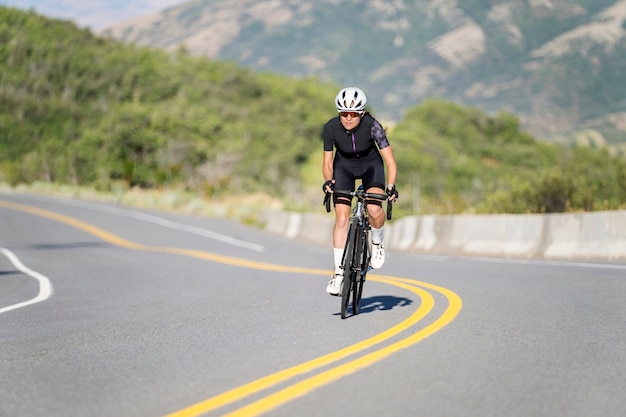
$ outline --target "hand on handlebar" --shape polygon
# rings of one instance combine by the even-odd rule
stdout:
[[[335,180],[328,180],[323,184],[322,188],[324,192],[324,193],[331,194],[333,193],[335,184]]]
[[[399,197],[399,193],[396,188],[395,185],[388,185],[386,192],[388,196],[388,200],[392,202],[395,202]]]
[[[325,207],[327,212],[331,211],[330,207],[331,195],[334,191],[335,180],[328,180],[323,184],[322,188],[325,194],[323,204]]]

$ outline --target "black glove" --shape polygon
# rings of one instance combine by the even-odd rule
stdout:
[[[399,198],[399,194],[397,190],[396,189],[395,185],[392,185],[387,187],[386,192],[391,201],[394,201],[398,199]]]
[[[322,187],[324,193],[327,193],[327,189],[325,188],[329,187],[332,190],[334,190],[334,182],[331,180],[329,180],[325,182]]]

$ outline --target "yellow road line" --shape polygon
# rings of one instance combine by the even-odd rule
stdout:
[[[462,301],[456,294],[444,288],[428,284],[427,286],[445,295],[448,299],[448,307],[440,317],[431,324],[404,339],[349,362],[313,376],[252,403],[224,416],[225,417],[250,417],[260,415],[297,398],[303,396],[316,389],[373,364],[403,349],[410,347],[441,329],[451,322],[461,310]],[[419,286],[416,281],[408,279],[400,279],[399,281],[414,283]],[[398,282],[394,285],[405,286]],[[392,277],[387,277],[393,281],[397,281]]]
[[[268,271],[281,272],[291,272],[324,275],[330,275],[330,271],[324,270],[285,266],[252,261],[195,250],[152,246],[135,243],[124,239],[100,228],[74,218],[46,210],[30,206],[0,200],[0,207],[26,212],[67,224],[84,231],[114,245],[130,249],[137,250],[176,254],[198,258],[230,265]]]
[[[444,314],[427,327],[400,341],[354,360],[306,379],[231,413],[230,416],[254,416],[259,415],[331,382],[381,360],[395,352],[408,347],[424,339],[450,323],[461,309],[462,301],[455,293],[442,287],[411,279],[386,276],[370,275],[367,279],[400,287],[413,292],[420,297],[422,301],[419,308],[410,316],[400,323],[370,338],[340,350],[257,380],[203,401],[167,416],[168,417],[181,417],[198,416],[271,387],[277,384],[340,360],[389,339],[416,324],[428,314],[434,306],[434,299],[431,294],[419,287],[424,287],[442,294],[448,299],[448,306]],[[82,230],[114,245],[130,249],[182,255],[230,265],[268,271],[324,275],[329,275],[328,270],[293,267],[246,260],[197,250],[151,246],[131,242],[102,229],[74,218],[39,208],[0,200],[0,206],[33,214],[61,222]]]
[[[87,232],[103,240],[120,247],[142,250],[144,245],[139,245],[121,238],[104,230],[97,227],[73,218],[46,210],[30,206],[0,200],[0,206],[14,210],[26,212],[61,222],[82,230]]]
[[[395,326],[371,338],[318,358],[267,376],[193,405],[177,412],[171,413],[166,417],[184,417],[197,416],[209,412],[233,402],[244,398],[297,376],[330,364],[375,345],[396,335],[419,322],[434,308],[434,299],[431,294],[421,289],[400,283],[395,283],[391,280],[382,277],[376,281],[384,282],[402,287],[417,294],[422,300],[419,308],[407,319]]]

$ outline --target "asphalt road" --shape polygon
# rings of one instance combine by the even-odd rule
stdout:
[[[330,249],[272,235],[228,221],[141,211],[93,203],[18,194],[1,194],[0,205],[0,416],[258,416],[526,416],[626,416],[626,265],[437,257],[389,252],[385,267],[368,275],[361,314],[342,320],[339,315],[339,298],[324,293],[332,262]]]

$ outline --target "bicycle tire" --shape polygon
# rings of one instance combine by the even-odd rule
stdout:
[[[342,319],[346,319],[352,289],[356,272],[354,266],[354,252],[356,241],[357,223],[354,218],[350,223],[343,256],[343,271],[344,275],[342,287],[341,314]]]
[[[354,264],[353,262],[355,272],[353,277],[352,288],[352,311],[353,315],[358,315],[360,311],[360,303],[362,291],[362,282],[361,276],[362,272],[363,256],[366,250],[363,244],[365,236],[362,224],[358,223],[356,226],[355,245],[354,254]]]
[[[363,289],[369,267],[369,260],[368,239],[366,227],[362,227],[361,230],[359,242],[361,247],[359,259],[359,266],[360,264],[359,272],[356,278],[353,300],[353,309],[354,313],[359,315]]]

